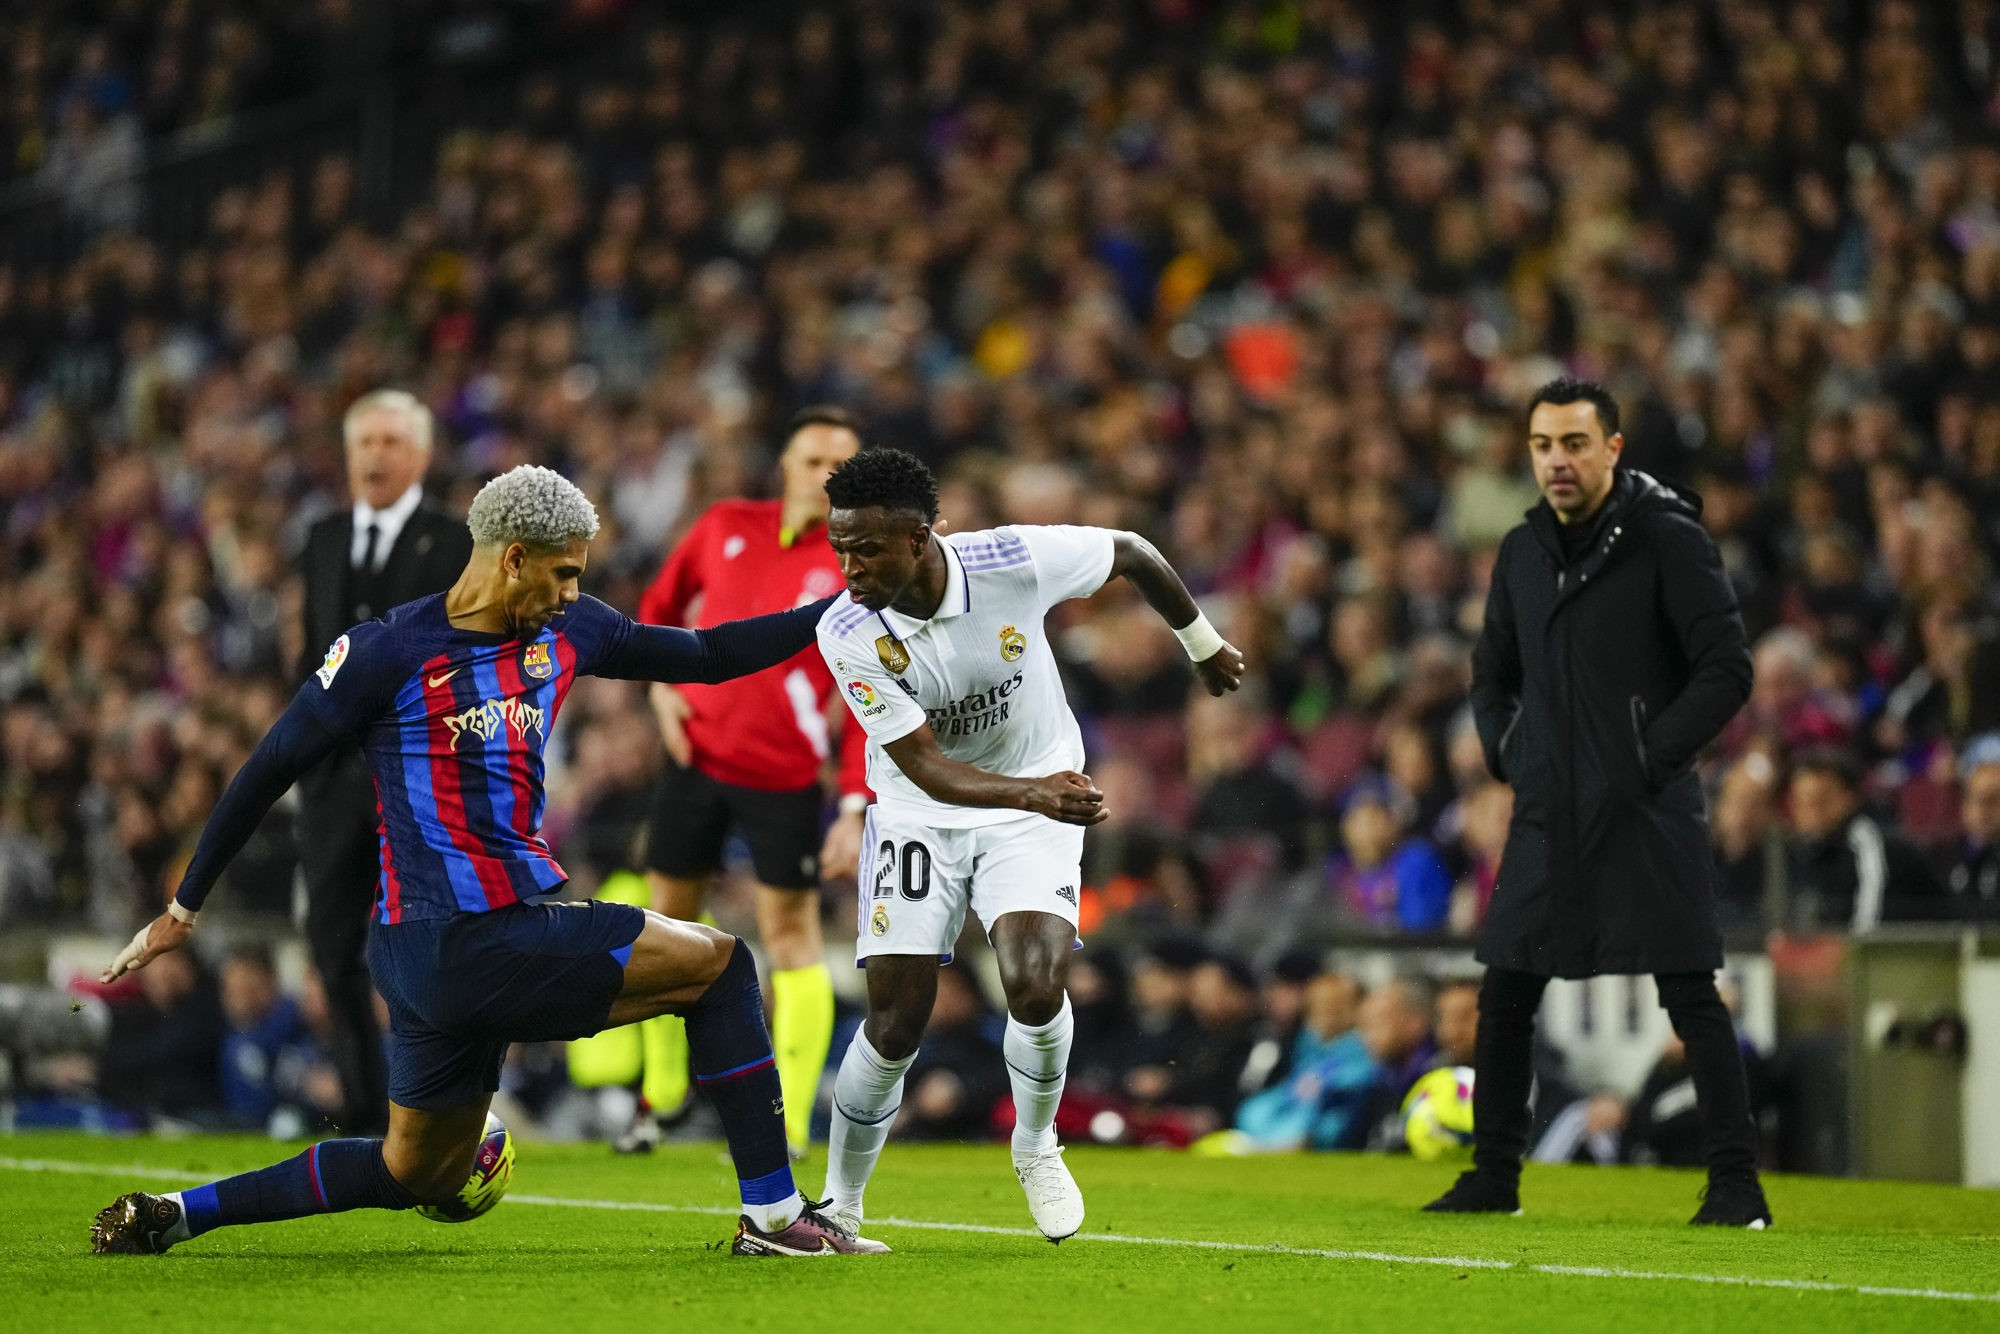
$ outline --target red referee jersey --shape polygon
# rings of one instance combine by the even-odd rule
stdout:
[[[639,603],[640,622],[704,628],[729,620],[792,609],[839,591],[844,585],[822,524],[787,545],[781,540],[781,501],[722,500],[704,512],[666,559]],[[686,725],[697,769],[720,782],[767,791],[792,791],[815,784],[829,747],[827,704],[835,683],[816,647],[810,647],[783,664],[721,684],[677,685],[693,709]],[[846,719],[842,709],[840,793],[865,793],[865,733]],[[686,614],[698,598],[700,606],[693,620]]]

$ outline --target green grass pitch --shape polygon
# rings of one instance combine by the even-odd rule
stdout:
[[[646,1159],[618,1159],[599,1146],[521,1144],[512,1195],[485,1219],[454,1227],[376,1211],[215,1232],[162,1257],[92,1257],[85,1236],[93,1211],[127,1188],[169,1189],[271,1162],[283,1149],[255,1139],[113,1140],[65,1135],[0,1136],[0,1328],[34,1334],[68,1330],[488,1331],[757,1329],[992,1334],[1004,1330],[1651,1330],[2000,1329],[2000,1193],[1917,1185],[1777,1178],[1768,1185],[1779,1226],[1762,1235],[1689,1228],[1699,1176],[1640,1169],[1531,1168],[1525,1183],[1526,1218],[1431,1218],[1415,1208],[1449,1183],[1453,1169],[1394,1159],[1338,1155],[1219,1160],[1147,1151],[1073,1150],[1070,1160],[1090,1206],[1084,1234],[1057,1248],[1034,1236],[1004,1146],[890,1146],[870,1192],[871,1232],[898,1249],[894,1256],[797,1262],[735,1259],[726,1253],[734,1185],[718,1146],[675,1146]],[[800,1178],[816,1188],[824,1166],[817,1151]]]

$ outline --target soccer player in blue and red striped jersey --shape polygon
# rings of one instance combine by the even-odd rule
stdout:
[[[668,1013],[684,1016],[695,1073],[719,1111],[737,1171],[743,1207],[734,1246],[736,1254],[793,1255],[887,1251],[829,1222],[795,1190],[787,1158],[782,1100],[751,953],[739,938],[619,903],[547,901],[567,878],[542,838],[544,745],[563,700],[578,675],[681,682],[724,680],[783,661],[813,642],[816,619],[832,601],[698,631],[638,624],[578,590],[598,516],[585,495],[550,469],[521,466],[484,486],[467,514],[475,546],[467,567],[450,591],[405,604],[342,635],[221,797],[172,902],[105,971],[106,982],[186,942],[208,891],[269,809],[298,776],[349,736],[361,740],[379,798],[381,877],[368,954],[371,975],[389,1007],[391,1040],[388,1137],[322,1141],[287,1162],[182,1192],[125,1195],[97,1215],[91,1241],[99,1253],[156,1253],[213,1228],[369,1207],[398,1209],[453,1200],[468,1178],[508,1044],[569,1039]]]

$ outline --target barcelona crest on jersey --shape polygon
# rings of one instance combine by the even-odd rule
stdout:
[[[553,664],[546,641],[536,641],[527,647],[522,657],[521,668],[525,675],[536,680],[547,680],[553,672]]]

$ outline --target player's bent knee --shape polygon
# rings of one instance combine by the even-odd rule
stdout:
[[[1059,955],[1034,950],[1013,958],[1002,955],[1002,983],[1009,1013],[1018,1021],[1029,1026],[1040,1026],[1052,1021],[1061,1010],[1065,997],[1067,949]]]
[[[1050,977],[1036,979],[1017,990],[1010,990],[1008,1001],[1009,1014],[1020,1023],[1032,1027],[1039,1027],[1052,1022],[1061,1011],[1065,995],[1064,988],[1059,980]]]
[[[894,1014],[876,1014],[867,1021],[866,1030],[869,1042],[880,1056],[890,1061],[900,1061],[913,1056],[919,1047],[925,1022]]]

